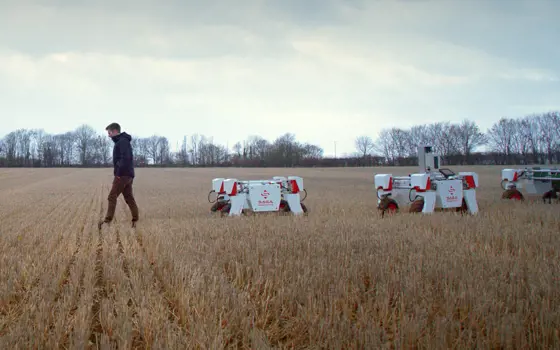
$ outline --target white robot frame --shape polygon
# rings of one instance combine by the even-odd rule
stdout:
[[[474,172],[460,172],[456,174],[447,168],[440,168],[440,157],[433,154],[430,146],[418,146],[419,172],[408,176],[394,176],[390,174],[376,174],[374,178],[378,207],[383,213],[387,210],[392,211],[398,211],[399,207],[411,204],[410,212],[432,213],[437,209],[447,209],[454,208],[458,211],[464,211],[474,214],[478,212],[478,206],[476,196],[476,189],[478,185],[478,175]]]
[[[556,168],[527,167],[519,169],[503,169],[501,175],[502,180],[501,183],[502,189],[505,191],[501,197],[505,199],[522,200],[525,199],[519,189],[524,189],[530,194],[543,195],[543,200],[554,198],[559,198],[556,192],[560,191],[560,169]]]
[[[240,180],[233,178],[216,178],[212,180],[212,189],[208,196],[211,203],[214,203],[211,210],[213,212],[219,212],[223,215],[234,216],[239,216],[249,210],[255,213],[262,212],[290,212],[296,215],[307,214],[307,208],[302,202],[307,196],[307,192],[304,187],[302,178],[297,176],[290,176],[286,177],[276,176],[271,179],[265,180]],[[217,199],[213,202],[210,199],[211,193],[217,193]],[[300,192],[305,192],[306,195],[302,200],[300,196]]]

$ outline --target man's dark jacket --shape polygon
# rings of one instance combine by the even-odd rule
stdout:
[[[125,132],[121,133],[111,138],[114,142],[113,154],[114,176],[128,176],[134,178],[135,174],[134,172],[132,147],[130,142],[131,142],[132,137]]]

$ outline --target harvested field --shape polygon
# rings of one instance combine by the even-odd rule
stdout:
[[[137,229],[130,228],[130,213],[121,195],[115,222],[99,231],[95,223],[105,213],[112,169],[0,169],[0,348],[152,348],[156,349],[217,348],[430,348],[560,348],[560,204],[545,204],[538,198],[519,203],[501,200],[500,167],[471,167],[480,174],[481,186],[477,193],[481,212],[475,218],[454,213],[410,214],[405,209],[395,216],[382,216],[377,212],[372,169],[138,169],[134,186],[141,217]],[[305,202],[311,213],[306,217],[260,215],[238,218],[211,217],[207,197],[213,177],[258,178],[291,174],[302,176],[309,195]],[[403,175],[416,169],[381,169]]]

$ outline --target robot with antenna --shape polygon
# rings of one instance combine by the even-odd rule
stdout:
[[[473,172],[460,172],[456,174],[449,169],[440,167],[440,156],[434,154],[431,146],[421,146],[417,148],[418,156],[419,172],[406,176],[393,176],[393,174],[375,174],[374,179],[378,207],[383,216],[385,212],[395,213],[402,207],[409,205],[409,212],[431,213],[438,209],[447,209],[474,214],[478,212],[478,206],[476,196],[476,189],[478,185],[478,175]]]

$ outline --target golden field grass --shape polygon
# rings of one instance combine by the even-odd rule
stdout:
[[[130,213],[121,195],[114,224],[99,231],[95,223],[105,213],[112,169],[0,169],[0,349],[33,348],[117,348],[188,349],[250,348],[339,349],[412,348],[560,348],[560,204],[544,204],[540,201],[509,202],[501,200],[500,167],[470,167],[480,175],[479,202],[480,212],[475,218],[454,213],[409,214],[405,211],[382,219],[376,209],[376,194],[373,189],[373,171],[404,175],[416,169],[138,169],[134,189],[141,216],[137,229],[130,228]],[[266,178],[276,175],[301,175],[309,194],[305,202],[311,213],[306,217],[259,215],[236,218],[211,217],[207,197],[213,177]]]

